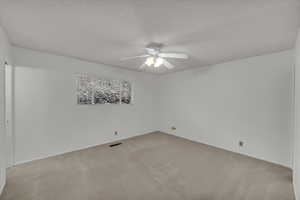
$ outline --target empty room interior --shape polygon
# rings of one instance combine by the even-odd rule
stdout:
[[[152,0],[0,0],[0,200],[300,200],[300,0]]]

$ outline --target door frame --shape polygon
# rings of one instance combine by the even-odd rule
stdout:
[[[5,122],[6,142],[7,163],[7,167],[11,167],[14,166],[15,162],[15,140],[13,127],[13,118],[14,120],[13,111],[14,106],[13,95],[13,71],[14,71],[13,67],[9,62],[5,61],[4,65],[5,79]]]

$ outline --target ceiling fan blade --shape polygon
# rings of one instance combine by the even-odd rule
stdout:
[[[184,59],[188,59],[188,55],[181,53],[159,53],[159,56],[163,58],[173,58]]]
[[[169,69],[173,69],[174,67],[174,65],[173,65],[165,59],[164,60],[163,65],[164,63],[165,67],[167,67]]]
[[[147,54],[144,55],[142,55],[127,57],[121,58],[121,61],[123,61],[132,59],[143,58],[151,56]]]

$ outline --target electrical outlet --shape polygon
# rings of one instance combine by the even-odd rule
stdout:
[[[244,146],[244,142],[243,141],[239,141],[239,146],[242,147]]]
[[[172,125],[171,130],[175,131],[177,129],[175,128],[177,127],[173,126]]]
[[[118,135],[118,131],[115,131],[114,134],[116,137]]]

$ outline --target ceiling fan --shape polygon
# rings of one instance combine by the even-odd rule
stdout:
[[[139,55],[130,57],[126,57],[121,59],[123,61],[132,59],[145,58],[146,58],[145,62],[139,67],[142,68],[143,68],[147,66],[157,68],[163,65],[164,66],[169,69],[175,68],[174,67],[166,58],[177,59],[188,59],[188,55],[183,53],[169,53],[161,52],[161,50],[163,46],[163,44],[157,43],[150,43],[146,48],[145,47],[146,53],[142,55]]]

